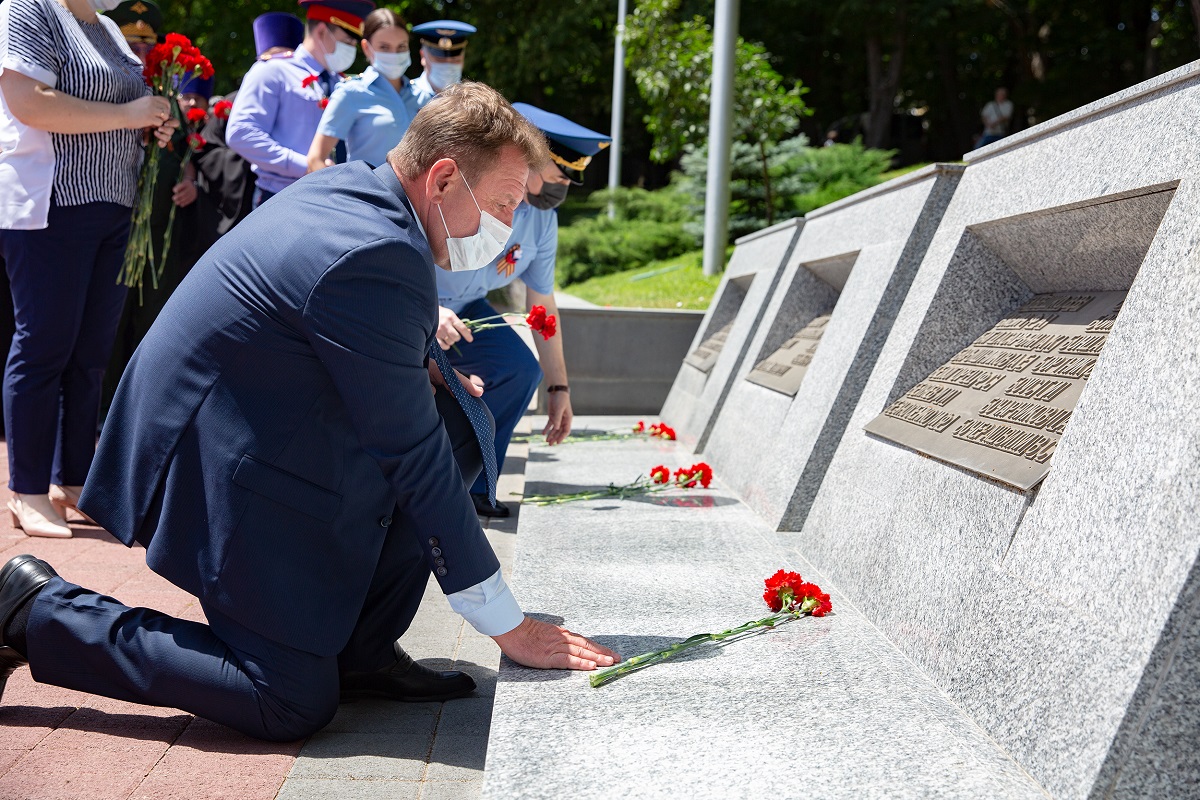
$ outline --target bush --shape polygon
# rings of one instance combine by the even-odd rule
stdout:
[[[690,218],[687,197],[670,188],[653,192],[637,188],[596,191],[588,198],[587,205],[593,209],[593,216],[576,219],[571,225],[560,228],[556,274],[558,281],[564,286],[592,278],[639,267],[651,261],[674,257],[695,248],[698,243],[695,236],[685,231],[683,223]],[[610,199],[614,205],[617,217],[609,218],[606,213]]]

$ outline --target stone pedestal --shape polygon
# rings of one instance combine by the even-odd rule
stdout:
[[[737,374],[704,453],[726,482],[773,527],[794,528],[803,520],[904,298],[963,172],[961,165],[932,165],[811,213]]]
[[[803,219],[792,219],[738,239],[733,255],[707,313],[662,407],[661,418],[675,429],[679,440],[696,451],[703,451],[714,422],[724,405],[734,376],[738,373],[747,354],[747,347],[754,337],[804,223]]]
[[[1193,64],[967,155],[968,167],[931,243],[807,513],[783,518],[797,523],[797,547],[991,737],[1055,798],[1183,797],[1200,793],[1200,577],[1200,427],[1196,417],[1200,372],[1196,335],[1200,327],[1200,132],[1200,64]],[[956,466],[917,451],[903,432],[887,440],[863,431],[898,401],[931,405],[930,375],[962,360],[968,347],[976,369],[991,370],[999,352],[1094,361],[1040,483],[1022,490],[973,461]],[[1082,343],[1006,333],[1002,323],[1038,294],[1093,296],[1103,292],[1128,293],[1091,355],[1076,354]],[[1037,415],[1018,415],[1004,423],[1014,430],[1038,430]],[[953,425],[975,424],[976,410]]]

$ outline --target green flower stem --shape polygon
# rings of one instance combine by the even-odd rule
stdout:
[[[773,627],[781,622],[807,615],[812,608],[803,608],[792,611],[785,611],[714,634],[698,634],[667,648],[633,657],[613,666],[590,675],[589,682],[594,689],[630,673],[672,658],[689,649],[708,642],[721,642],[763,627]]]
[[[659,493],[674,489],[686,488],[685,483],[698,479],[699,473],[692,475],[685,475],[666,483],[656,483],[646,476],[641,476],[633,482],[620,486],[610,484],[606,489],[554,495],[524,495],[521,502],[536,506],[543,506],[578,501],[611,497],[618,499],[634,496]],[[515,497],[518,493],[512,493]]]

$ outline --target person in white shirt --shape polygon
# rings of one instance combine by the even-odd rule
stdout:
[[[1013,104],[1008,98],[1007,88],[1001,87],[996,89],[994,99],[985,105],[981,112],[981,118],[984,128],[984,133],[977,143],[976,149],[990,144],[1007,136],[1013,113]]]

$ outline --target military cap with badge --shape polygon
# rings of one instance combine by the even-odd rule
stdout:
[[[551,159],[574,185],[582,185],[584,171],[595,155],[610,145],[612,140],[610,136],[591,130],[564,117],[520,101],[512,106],[547,136]]]

